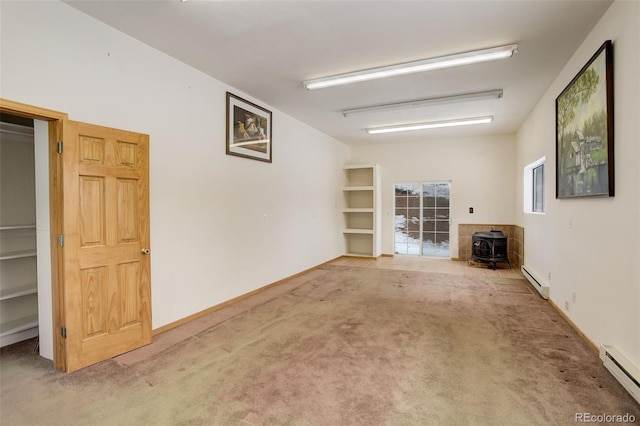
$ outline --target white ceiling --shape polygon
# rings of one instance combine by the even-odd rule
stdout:
[[[70,5],[234,87],[243,92],[348,144],[361,144],[417,141],[475,135],[514,133],[589,32],[610,5],[611,0],[519,1],[305,1],[93,1],[65,1]],[[446,55],[512,43],[518,43],[518,54],[509,59],[312,91],[303,88],[301,82],[307,79],[379,66]],[[405,111],[364,114],[346,118],[339,111],[348,108],[481,91],[504,89],[503,99],[424,107]],[[492,124],[382,135],[368,135],[362,129],[373,126],[486,115],[494,115]]]

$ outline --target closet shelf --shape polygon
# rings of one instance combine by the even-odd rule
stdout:
[[[0,289],[0,300],[7,300],[24,296],[37,293],[37,284],[33,283],[12,288]]]
[[[27,316],[29,317],[20,318],[15,320],[0,324],[0,337],[3,337],[23,331],[38,327],[38,319],[37,315]]]
[[[25,250],[9,252],[0,254],[0,260],[19,259],[17,258],[35,257],[36,255],[36,251],[37,250],[34,249],[30,250]]]
[[[35,230],[37,225],[33,224],[28,224],[26,225],[4,225],[0,226],[0,231],[15,230],[31,229]]]

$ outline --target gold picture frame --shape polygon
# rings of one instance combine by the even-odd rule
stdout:
[[[262,107],[226,91],[226,154],[272,163],[272,112]]]

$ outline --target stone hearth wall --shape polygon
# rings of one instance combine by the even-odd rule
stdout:
[[[516,225],[494,224],[459,224],[459,229],[458,260],[468,261],[471,257],[472,251],[472,235],[477,232],[487,232],[493,230],[500,230],[508,239],[508,256],[512,267],[518,269],[522,266],[524,259],[524,228]]]

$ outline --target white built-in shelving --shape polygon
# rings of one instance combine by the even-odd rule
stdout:
[[[380,191],[380,166],[376,164],[356,164],[344,166],[345,183],[343,189],[345,200],[345,207],[343,211],[345,218],[345,227],[343,231],[346,248],[346,255],[353,256],[376,257],[381,254],[380,231],[380,208],[381,204]]]
[[[37,297],[36,254],[35,244],[36,238],[35,225],[23,225],[19,226],[0,226],[0,306],[0,346],[6,346],[38,335]]]
[[[33,129],[25,126],[2,122],[0,128],[1,143],[0,148],[1,174],[2,188],[0,214],[0,347],[38,336],[37,262],[35,214],[35,193]],[[32,223],[19,223],[23,221]]]

